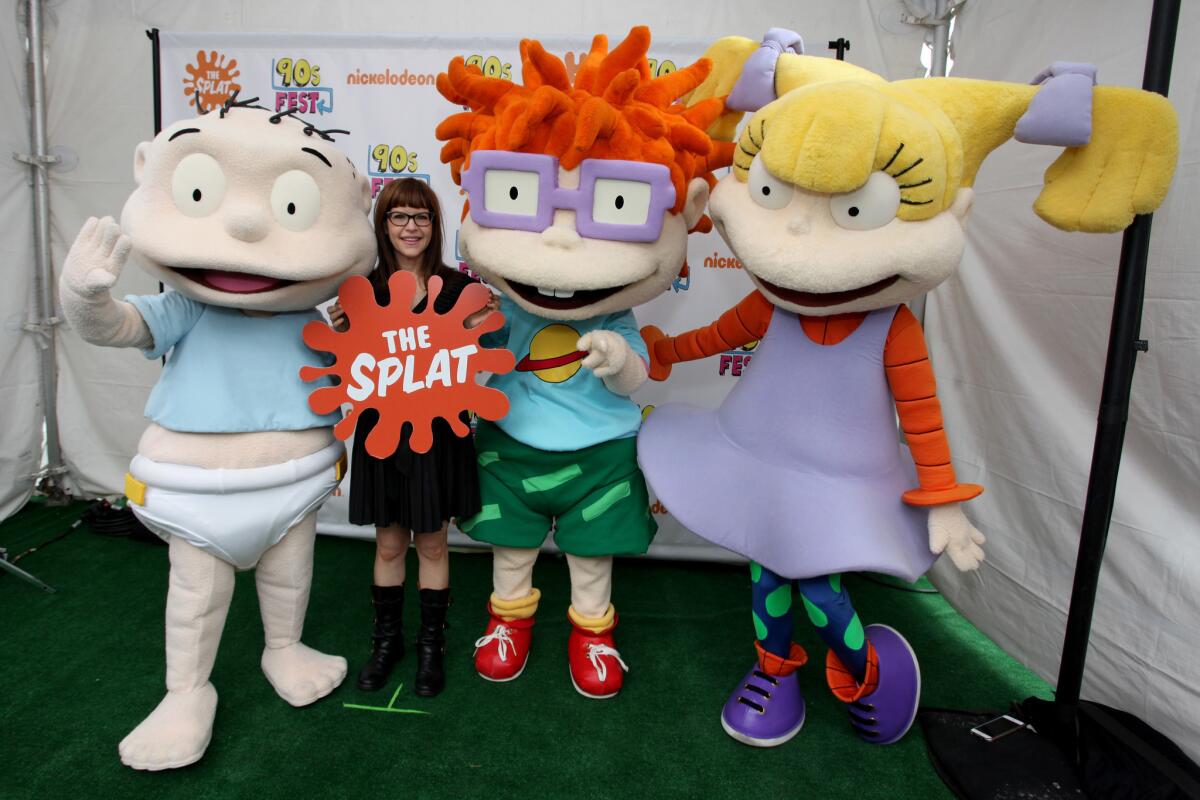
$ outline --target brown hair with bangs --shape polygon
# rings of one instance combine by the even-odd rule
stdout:
[[[451,271],[443,262],[443,232],[442,217],[439,199],[428,183],[415,178],[401,178],[388,183],[377,197],[374,213],[374,229],[377,243],[378,261],[375,268],[368,276],[379,298],[387,298],[387,282],[391,275],[402,269],[388,234],[387,213],[400,206],[418,209],[426,209],[432,214],[430,242],[422,255],[422,260],[417,272],[418,279],[424,283],[434,275]]]

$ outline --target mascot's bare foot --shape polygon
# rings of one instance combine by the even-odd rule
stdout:
[[[196,762],[203,756],[211,738],[217,700],[216,690],[210,682],[188,692],[169,691],[154,711],[120,742],[118,749],[122,762],[130,768],[154,771],[182,767]]]
[[[343,657],[326,655],[298,642],[282,648],[267,648],[263,651],[261,666],[268,680],[279,695],[290,704],[297,707],[307,705],[327,695],[344,680],[347,670],[347,662]]]

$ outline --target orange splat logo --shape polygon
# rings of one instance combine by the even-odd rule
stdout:
[[[183,79],[185,96],[190,98],[188,104],[196,107],[198,113],[206,113],[222,106],[242,86],[234,81],[240,74],[240,70],[236,69],[238,63],[236,59],[232,59],[226,64],[224,55],[214,50],[207,54],[201,50],[196,53],[196,65],[186,65],[188,76]]]
[[[302,367],[300,379],[310,381],[329,375],[339,378],[338,386],[318,388],[310,394],[309,405],[316,414],[335,412],[343,402],[352,405],[345,418],[335,425],[334,434],[343,441],[353,433],[359,416],[367,408],[377,409],[380,419],[365,440],[366,451],[375,458],[385,458],[397,449],[405,423],[412,424],[410,447],[420,454],[431,448],[433,419],[444,418],[457,436],[466,436],[469,429],[458,417],[467,410],[486,420],[498,420],[508,413],[508,398],[500,391],[477,384],[476,375],[483,371],[502,374],[512,371],[516,360],[509,350],[483,348],[479,343],[480,335],[503,327],[503,316],[495,311],[475,328],[464,328],[464,319],[485,307],[491,292],[476,282],[464,287],[454,307],[444,315],[435,313],[434,302],[442,287],[441,277],[428,279],[426,308],[419,313],[412,310],[417,281],[411,273],[400,271],[388,280],[391,303],[378,306],[371,283],[361,275],[349,278],[339,289],[338,300],[349,322],[349,330],[339,333],[323,322],[310,322],[303,328],[303,339],[311,349],[333,353],[336,361],[331,367]]]

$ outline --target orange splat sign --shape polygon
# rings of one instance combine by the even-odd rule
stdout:
[[[472,411],[482,418],[494,421],[508,414],[508,398],[498,390],[477,384],[476,377],[480,371],[502,374],[512,371],[516,360],[509,350],[483,348],[479,343],[480,335],[502,328],[503,316],[495,311],[475,328],[464,328],[464,319],[486,306],[490,291],[476,282],[464,287],[453,309],[444,315],[435,313],[434,302],[442,287],[441,277],[429,278],[425,311],[412,311],[417,282],[411,273],[400,271],[389,278],[390,304],[378,306],[371,283],[361,275],[349,278],[339,287],[339,302],[349,322],[349,330],[339,333],[323,322],[310,322],[303,328],[303,339],[311,349],[333,353],[336,361],[331,367],[304,366],[299,377],[308,382],[329,374],[339,379],[339,386],[317,388],[309,395],[309,405],[318,415],[336,411],[345,402],[352,408],[334,428],[335,435],[344,441],[353,433],[359,416],[369,407],[378,410],[379,420],[365,440],[365,450],[375,458],[384,458],[396,451],[405,422],[412,425],[410,445],[414,452],[425,453],[432,447],[432,420],[443,417],[459,437],[470,431],[458,417],[462,411]]]

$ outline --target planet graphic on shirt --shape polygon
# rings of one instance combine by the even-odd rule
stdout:
[[[522,358],[516,366],[516,370],[522,372],[531,372],[540,379],[549,383],[562,383],[573,377],[579,370],[586,353],[576,350],[580,334],[570,325],[555,323],[542,328],[532,338],[529,345],[529,353]]]

